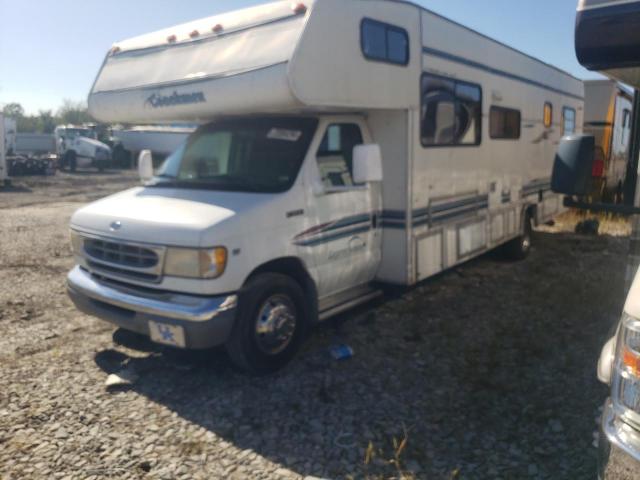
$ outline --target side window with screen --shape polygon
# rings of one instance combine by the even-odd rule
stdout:
[[[481,141],[482,107],[482,91],[479,85],[428,74],[424,74],[422,81],[421,136],[423,146],[468,146],[479,145]]]
[[[333,124],[328,127],[317,153],[317,161],[318,167],[324,186],[328,188],[343,187],[350,187],[354,186],[353,179],[353,153],[354,147],[363,143],[363,138],[359,125],[345,123],[343,124]]]
[[[571,135],[575,133],[576,129],[576,113],[575,109],[567,107],[563,107],[563,135]]]
[[[492,106],[490,110],[490,137],[493,139],[519,139],[521,134],[521,113],[519,110],[500,107]]]
[[[409,62],[409,37],[408,33],[405,29],[367,18],[362,21],[361,28],[361,45],[363,54],[368,59],[406,66]]]

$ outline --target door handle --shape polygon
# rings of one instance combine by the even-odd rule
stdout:
[[[366,247],[366,243],[362,238],[358,237],[354,237],[350,240],[349,247],[350,251],[360,250]]]

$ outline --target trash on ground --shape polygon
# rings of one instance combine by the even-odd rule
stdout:
[[[353,357],[354,353],[353,349],[349,346],[345,344],[337,344],[339,345],[334,345],[330,347],[329,351],[332,357],[336,360],[345,360]]]
[[[107,387],[126,386],[134,384],[139,378],[137,374],[131,369],[125,369],[117,373],[111,374],[106,378],[105,385]]]

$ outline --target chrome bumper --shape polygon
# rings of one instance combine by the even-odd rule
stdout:
[[[610,399],[606,403],[603,412],[599,440],[598,471],[600,480],[623,480],[640,478],[640,432],[624,422],[617,416]]]
[[[68,273],[67,282],[69,296],[79,309],[85,313],[102,319],[126,329],[149,335],[148,321],[152,320],[183,327],[187,338],[187,348],[207,348],[224,343],[230,333],[235,317],[235,311],[237,304],[237,295],[214,297],[193,296],[184,294],[160,292],[156,293],[151,290],[125,286],[97,279],[88,272],[77,266]]]

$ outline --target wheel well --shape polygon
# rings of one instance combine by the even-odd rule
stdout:
[[[288,276],[297,282],[303,290],[311,308],[312,317],[314,324],[318,317],[318,297],[316,284],[309,274],[303,263],[299,258],[293,257],[284,257],[266,263],[256,268],[247,278],[245,285],[254,277],[260,274],[267,273],[277,273]]]

